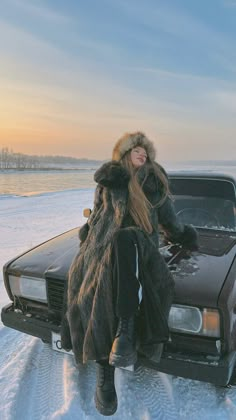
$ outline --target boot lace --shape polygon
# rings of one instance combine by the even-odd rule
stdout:
[[[104,383],[113,385],[114,381],[114,367],[113,367],[108,364],[98,364],[99,368],[98,381],[98,386],[102,387],[104,384]]]

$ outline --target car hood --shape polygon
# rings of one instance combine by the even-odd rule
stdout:
[[[175,302],[193,305],[199,305],[213,307],[217,305],[218,298],[231,265],[235,257],[236,249],[236,234],[231,235],[225,233],[218,233],[208,230],[200,230],[199,235],[199,251],[190,253],[177,246],[169,247],[168,251],[163,247],[162,253],[166,260],[173,275],[175,282]],[[51,277],[61,279],[66,279],[72,260],[79,251],[78,228],[76,228],[58,236],[30,250],[24,254],[9,262],[6,266],[8,272],[18,275],[22,274],[37,277]]]
[[[175,302],[178,303],[211,307],[216,307],[220,293],[236,254],[236,234],[231,235],[225,233],[216,233],[213,231],[207,230],[199,233],[199,248],[198,252],[189,252],[182,250],[178,250],[174,247],[173,257],[169,259],[168,263],[169,267],[172,272],[175,282]],[[173,251],[170,248],[170,253]]]
[[[79,250],[78,228],[76,228],[60,235],[30,250],[24,254],[9,262],[6,267],[9,273],[29,275],[35,277],[51,277],[63,279],[66,278],[69,268],[73,259]]]

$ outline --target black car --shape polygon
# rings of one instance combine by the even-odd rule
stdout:
[[[163,243],[161,250],[174,276],[176,285],[174,302],[169,315],[170,339],[165,345],[159,364],[144,358],[138,361],[153,369],[171,374],[214,383],[218,385],[225,385],[230,382],[236,363],[236,211],[236,176],[211,172],[181,172],[169,173],[170,185],[177,214],[181,222],[191,224],[196,227],[199,233],[199,251],[191,253],[185,250],[181,246]],[[4,325],[40,338],[46,342],[50,342],[55,350],[61,350],[60,341],[60,329],[64,289],[69,267],[79,248],[78,227],[33,248],[5,264],[3,269],[5,285],[11,302],[2,309],[1,316]]]

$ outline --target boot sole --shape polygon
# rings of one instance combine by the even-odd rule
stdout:
[[[117,410],[117,397],[114,401],[114,404],[111,406],[107,407],[102,404],[99,400],[97,396],[97,394],[96,392],[94,397],[95,403],[95,405],[99,413],[100,413],[105,416],[110,416],[114,414]]]
[[[131,354],[126,356],[118,355],[114,353],[111,352],[109,358],[109,364],[116,367],[127,367],[131,365],[134,365],[137,361],[137,354],[136,352],[132,353]]]

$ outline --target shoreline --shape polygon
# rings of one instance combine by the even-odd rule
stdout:
[[[84,187],[79,188],[71,188],[58,190],[32,191],[22,193],[0,193],[0,201],[2,200],[6,200],[14,198],[16,199],[21,198],[34,198],[45,196],[55,195],[64,194],[77,194],[81,192],[85,193],[86,192],[94,191],[95,187]]]
[[[0,173],[17,172],[30,172],[63,171],[94,171],[99,168],[99,167],[108,160],[103,160],[101,161],[97,161],[97,163],[91,162],[92,163],[86,162],[86,164],[79,165],[75,165],[71,164],[59,166],[46,166],[31,168],[19,168],[15,167],[1,168],[0,166]],[[232,159],[233,160],[198,160],[194,161],[190,160],[182,161],[166,161],[163,163],[166,167],[174,165],[175,166],[179,166],[183,167],[191,165],[194,167],[199,166],[204,166],[211,167],[217,166],[222,167],[220,166],[236,167],[236,161]]]
[[[54,167],[34,168],[8,168],[0,169],[0,173],[13,172],[35,172],[54,171],[94,171],[100,167],[98,166],[94,167],[74,167],[70,168],[62,167]]]

